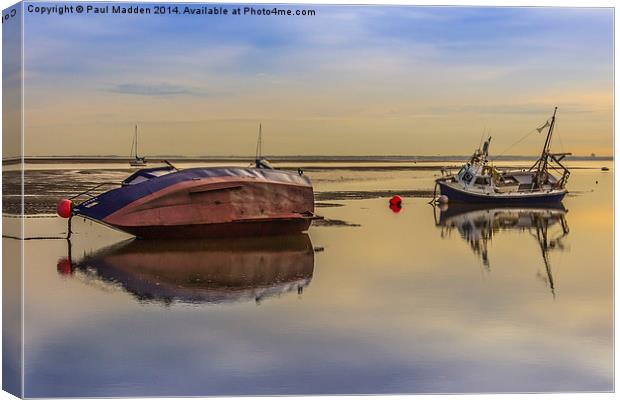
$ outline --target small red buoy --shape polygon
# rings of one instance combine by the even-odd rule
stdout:
[[[401,211],[402,207],[402,200],[400,196],[396,195],[389,200],[389,208],[395,213],[397,213]]]
[[[57,266],[57,270],[59,274],[64,275],[70,275],[72,272],[71,262],[67,258],[63,258],[58,261]]]
[[[396,205],[401,206],[402,204],[402,200],[400,196],[396,195],[389,200],[390,205]]]
[[[396,204],[390,204],[389,208],[395,213],[399,213],[401,211],[402,207],[400,203]]]
[[[64,218],[68,218],[71,216],[73,205],[72,201],[67,199],[63,199],[58,202],[57,207],[57,213],[60,217]]]

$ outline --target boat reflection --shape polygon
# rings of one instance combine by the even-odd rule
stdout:
[[[563,240],[569,233],[566,217],[567,210],[561,204],[553,207],[538,207],[534,208],[522,207],[497,207],[478,205],[445,205],[439,209],[439,216],[435,213],[435,224],[441,228],[441,238],[447,238],[455,230],[467,241],[472,250],[481,260],[486,269],[490,271],[490,263],[488,251],[488,245],[496,234],[505,231],[518,231],[531,234],[538,242],[546,273],[538,275],[549,287],[555,298],[555,285],[549,258],[549,251],[554,250],[565,251]]]
[[[104,282],[118,285],[141,301],[170,303],[174,302],[195,303],[226,303],[250,301],[259,302],[263,299],[291,292],[301,294],[312,278],[314,266],[314,251],[308,234],[290,236],[249,238],[230,240],[148,241],[132,239],[104,248],[86,256],[77,262],[72,262],[70,248],[68,257],[60,260],[57,266],[58,273],[91,282]]]

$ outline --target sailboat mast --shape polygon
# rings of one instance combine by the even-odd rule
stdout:
[[[136,154],[135,152],[135,157],[138,158],[138,140],[137,127],[137,123],[135,126],[135,133],[134,137],[135,143],[135,148]]]
[[[257,143],[256,151],[256,155],[255,159],[258,160],[259,160],[262,155],[262,124],[259,124],[259,133]]]
[[[132,137],[132,142],[130,152],[130,158],[132,158],[134,154],[135,140],[135,135],[133,139]]]

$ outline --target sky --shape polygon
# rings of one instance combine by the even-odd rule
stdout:
[[[25,155],[129,155],[134,127],[138,123],[141,154],[197,156],[254,155],[259,122],[263,127],[264,155],[465,155],[477,148],[484,133],[493,136],[491,154],[500,154],[533,129],[546,123],[555,106],[559,107],[554,151],[570,151],[577,155],[612,155],[613,131],[613,11],[609,8],[501,8],[469,7],[279,5],[280,9],[315,9],[316,16],[95,15],[89,14],[40,15],[24,11],[24,53]],[[535,155],[541,149],[545,136],[533,134],[506,154]],[[229,11],[238,6],[227,3]]]

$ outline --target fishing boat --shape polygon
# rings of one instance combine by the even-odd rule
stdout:
[[[536,161],[529,169],[517,170],[500,170],[489,164],[488,153],[491,138],[485,141],[483,146],[475,151],[469,161],[456,173],[436,179],[436,184],[439,188],[441,196],[445,196],[444,201],[472,203],[515,204],[545,204],[561,202],[567,192],[566,184],[571,172],[562,163],[563,159],[572,153],[550,153],[551,141],[556,119],[557,106],[552,117],[541,127],[535,129],[539,132],[548,127],[546,138],[540,157]]]
[[[314,219],[322,218],[314,215],[314,195],[312,183],[302,170],[290,171],[274,169],[257,150],[255,165],[247,168],[237,167],[209,167],[178,169],[169,162],[167,166],[139,169],[121,182],[105,182],[75,196],[60,201],[57,206],[58,215],[69,219],[68,235],[71,235],[71,217],[80,216],[98,222],[140,238],[172,238],[227,237],[288,234],[306,231]],[[119,187],[96,194],[111,185]]]
[[[556,204],[544,206],[501,206],[478,204],[458,204],[443,205],[437,217],[436,208],[433,207],[436,226],[441,228],[441,238],[450,237],[451,232],[456,230],[459,234],[469,245],[471,249],[480,259],[485,268],[490,271],[491,265],[488,248],[490,243],[496,235],[502,232],[528,232],[537,240],[544,264],[545,275],[538,275],[546,281],[553,295],[555,296],[555,286],[549,256],[551,250],[564,250],[564,238],[570,233],[566,219],[567,210],[560,204]]]
[[[236,240],[216,239],[198,239],[179,241],[129,239],[95,251],[87,252],[76,260],[72,259],[70,245],[67,257],[59,260],[56,267],[59,274],[78,280],[108,284],[120,287],[140,301],[169,303],[173,302],[188,303],[217,303],[260,302],[266,299],[280,296],[290,293],[300,294],[311,283],[314,267],[314,249],[307,233],[286,236],[272,237],[240,238]]]
[[[137,125],[135,125],[134,137],[132,143],[130,154],[130,159],[129,164],[133,167],[142,167],[147,165],[146,158],[138,156],[138,136]]]

